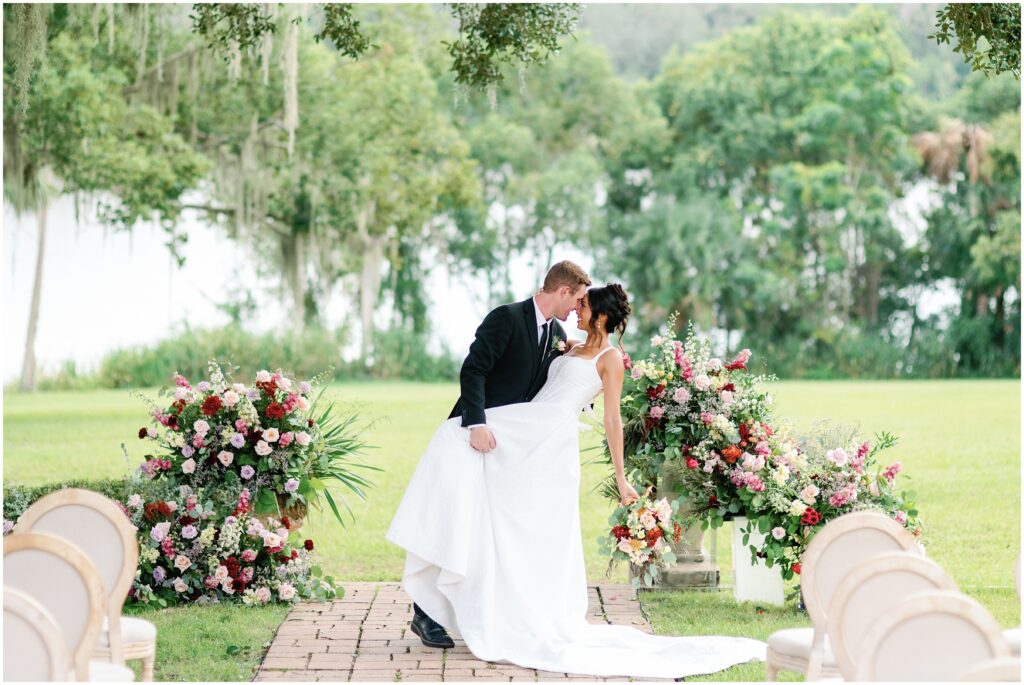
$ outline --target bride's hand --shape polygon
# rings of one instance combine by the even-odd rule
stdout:
[[[627,506],[636,502],[639,498],[637,491],[628,483],[623,483],[618,485],[618,488],[620,496],[620,505]]]

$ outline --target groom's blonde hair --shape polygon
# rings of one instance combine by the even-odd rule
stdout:
[[[587,273],[578,265],[566,259],[551,266],[545,277],[542,290],[546,292],[553,292],[564,286],[569,286],[574,292],[581,286],[591,286],[591,281]]]

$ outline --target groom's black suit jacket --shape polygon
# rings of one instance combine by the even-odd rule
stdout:
[[[462,427],[486,423],[484,409],[529,401],[544,384],[551,361],[560,354],[555,348],[555,342],[567,340],[566,333],[557,320],[552,318],[543,348],[538,344],[538,329],[533,298],[524,301],[500,306],[490,312],[478,328],[460,373],[461,395],[448,418],[462,417]]]

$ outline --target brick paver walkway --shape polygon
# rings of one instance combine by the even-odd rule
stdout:
[[[484,662],[474,657],[458,636],[453,635],[456,644],[453,649],[442,650],[425,647],[409,629],[412,612],[412,601],[396,583],[346,583],[345,598],[328,603],[302,603],[292,609],[279,629],[255,678],[259,681],[485,681],[630,680],[626,678],[606,678],[540,671],[507,664]],[[590,586],[588,620],[593,623],[610,623],[634,626],[646,632],[653,632],[631,588],[626,585]]]

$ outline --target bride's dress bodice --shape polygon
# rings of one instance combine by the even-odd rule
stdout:
[[[563,404],[579,410],[590,404],[603,388],[603,384],[597,369],[597,359],[612,348],[608,347],[593,358],[584,358],[565,353],[551,362],[546,383],[531,401],[536,402]]]

